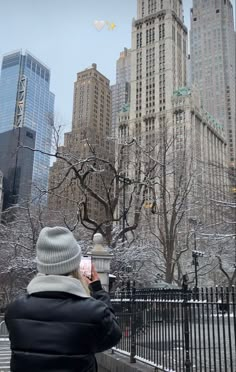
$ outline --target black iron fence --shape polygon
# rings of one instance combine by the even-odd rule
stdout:
[[[119,294],[112,296],[112,301],[123,332],[123,337],[115,349],[130,356],[130,362],[141,360],[164,371],[181,372],[236,372],[236,308],[235,287],[230,288],[202,288],[194,292],[187,290],[136,290],[124,291]]]
[[[4,320],[0,319],[0,339],[3,338],[3,337],[8,338],[8,331]]]

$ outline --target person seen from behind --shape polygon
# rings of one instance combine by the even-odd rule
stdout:
[[[27,288],[27,293],[17,298],[8,306],[5,316],[6,325],[8,329],[12,353],[11,358],[11,372],[97,372],[97,365],[95,354],[106,350],[116,345],[121,338],[121,331],[114,314],[108,293],[104,291],[94,265],[92,265],[92,273],[90,279],[83,277],[79,270],[81,258],[81,249],[70,230],[63,227],[46,227],[41,230],[36,246],[36,258],[38,274],[32,279]]]

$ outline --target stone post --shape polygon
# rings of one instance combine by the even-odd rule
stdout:
[[[93,246],[94,244],[92,251],[87,254],[91,255],[92,261],[95,265],[97,271],[99,275],[103,288],[108,292],[109,290],[109,281],[110,265],[113,254],[110,253],[109,250],[104,247],[102,234],[98,233],[95,233],[93,239]]]

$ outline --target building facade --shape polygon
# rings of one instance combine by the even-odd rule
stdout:
[[[177,161],[179,154],[181,159],[181,153],[186,152],[186,167],[189,169],[189,179],[192,183],[187,202],[189,211],[188,218],[193,220],[197,220],[205,225],[211,222],[221,221],[223,217],[214,204],[214,200],[225,200],[229,194],[229,184],[228,175],[226,170],[227,160],[227,145],[226,136],[223,125],[216,121],[216,119],[200,106],[200,94],[197,89],[181,88],[174,92],[172,99],[173,115],[173,122],[175,130],[175,142],[174,146]],[[192,181],[190,176],[192,172]]]
[[[143,146],[149,146],[156,143],[159,137],[159,130],[163,122],[172,123],[172,100],[173,92],[180,87],[185,87],[187,79],[186,72],[187,50],[187,29],[183,22],[183,10],[182,1],[159,1],[149,0],[149,1],[137,0],[137,19],[133,19],[132,29],[131,68],[131,98],[129,114],[129,130],[126,130],[131,138],[134,137]]]
[[[4,210],[16,204],[23,205],[29,201],[32,193],[32,182],[34,159],[34,152],[28,148],[35,148],[36,132],[29,128],[25,127],[18,127],[0,134],[0,168],[3,174],[3,210]],[[24,149],[23,146],[29,147]]]
[[[54,102],[54,94],[50,92],[50,72],[48,68],[27,52],[23,55],[20,51],[3,56],[0,81],[0,134],[9,131],[15,128],[26,127],[36,132],[35,149],[43,152],[35,152],[32,183],[38,190],[47,190],[50,159],[45,153],[49,153],[51,149],[52,134],[53,128]],[[32,198],[36,197],[37,191],[34,187],[32,190]]]
[[[200,90],[203,107],[220,122],[224,126],[227,137],[228,149],[228,166],[232,168],[236,168],[236,126],[235,122],[236,118],[235,103],[235,38],[233,12],[233,8],[231,0],[210,0],[206,2],[205,0],[193,0],[193,7],[191,11],[191,31],[190,35],[191,49],[191,64],[192,84],[197,85]]]
[[[74,85],[74,96],[72,126],[72,131],[65,134],[64,145],[58,151],[65,156],[72,156],[74,163],[78,163],[79,168],[79,162],[94,156],[113,162],[114,156],[114,147],[109,139],[111,128],[111,91],[108,79],[97,70],[96,63],[91,67],[77,74],[77,80]],[[94,198],[80,190],[79,181],[72,181],[72,172],[68,173],[68,163],[62,160],[58,160],[53,165],[50,171],[49,186],[49,190],[55,190],[49,194],[49,208],[68,211],[76,211],[80,203],[86,199],[86,204],[89,216],[97,221],[103,221],[104,215],[104,207]],[[106,191],[105,186],[109,184],[109,173],[102,164],[101,178],[97,173],[89,176],[88,185],[94,192],[102,197],[106,197]],[[93,161],[84,166],[84,168],[91,166],[99,167],[99,161],[97,161],[95,166]],[[62,185],[58,187],[65,174],[67,174]]]
[[[131,96],[129,109],[126,114],[119,115],[119,138],[121,143],[135,139],[140,147],[135,153],[129,153],[125,162],[124,167],[130,178],[138,182],[142,181],[146,183],[147,178],[152,183],[159,179],[159,166],[155,167],[155,160],[160,148],[160,132],[166,123],[171,124],[173,119],[172,106],[172,93],[180,87],[186,86],[187,38],[187,29],[183,22],[183,10],[182,1],[173,1],[137,0],[137,16],[132,23],[131,70]],[[151,214],[152,207],[156,201],[155,195],[161,195],[157,181],[154,192],[152,187],[147,189],[144,196],[145,200],[144,205],[142,228],[143,232],[148,231],[152,225],[154,229],[158,225],[157,214]],[[150,214],[151,220],[147,223],[146,212]],[[145,150],[150,156],[143,155]],[[127,186],[127,195],[130,192]],[[174,179],[170,179],[171,185]],[[129,166],[135,163],[136,166]]]
[[[119,112],[121,112],[124,105],[130,104],[130,93],[131,71],[131,50],[124,47],[124,51],[121,52],[116,64],[116,85],[111,86],[112,94],[112,136],[117,137],[118,118]]]
[[[187,35],[187,30],[183,23],[183,12],[182,1],[148,1],[138,0],[138,10],[137,19],[133,21],[132,32],[132,39],[131,62],[132,66],[131,89],[130,125],[134,131],[145,133],[146,123],[156,122],[152,130],[154,136],[159,124],[159,117],[167,116],[172,108],[171,103],[172,92],[180,87],[186,86]]]
[[[192,191],[184,190],[189,196],[184,203],[183,207],[188,210],[187,204],[192,206],[195,199],[195,205],[205,206],[203,198],[197,201],[196,195],[203,195],[204,186],[211,191],[207,197],[209,202],[215,192],[214,185],[220,185],[221,196],[227,191],[223,186],[228,184],[220,174],[226,166],[225,160],[226,142],[223,128],[207,111],[201,108],[200,97],[196,89],[190,90],[187,86],[190,79],[187,78],[187,29],[183,22],[183,5],[181,0],[173,1],[137,0],[138,7],[137,18],[133,21],[132,32],[131,65],[131,102],[128,114],[129,120],[120,114],[119,131],[119,137],[121,142],[134,138],[149,155],[149,160],[145,155],[142,164],[142,173],[146,175],[148,170],[155,169],[149,176],[155,184],[155,193],[151,190],[146,192],[144,209],[146,205],[147,213],[153,212],[153,204],[159,205],[159,215],[163,214],[163,202],[160,197],[163,188],[169,192],[170,200],[170,206],[179,190],[178,183],[182,179],[186,179],[192,186]],[[137,175],[137,169],[129,168],[129,176],[136,179]],[[157,215],[151,213],[150,216],[154,226],[158,226]],[[166,176],[163,177],[162,161],[165,161]],[[208,173],[209,163],[212,164],[210,178]],[[212,216],[212,222],[216,220],[219,216]],[[191,187],[182,182],[181,187]],[[208,216],[207,211],[203,215],[206,220]],[[136,154],[139,158],[142,150]],[[165,186],[161,185],[164,178]],[[172,143],[168,147],[167,143]],[[177,107],[180,103],[181,107]]]

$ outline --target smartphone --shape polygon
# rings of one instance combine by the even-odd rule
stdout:
[[[80,266],[80,270],[81,274],[82,274],[87,277],[90,278],[91,278],[91,256],[83,256],[81,260]]]

